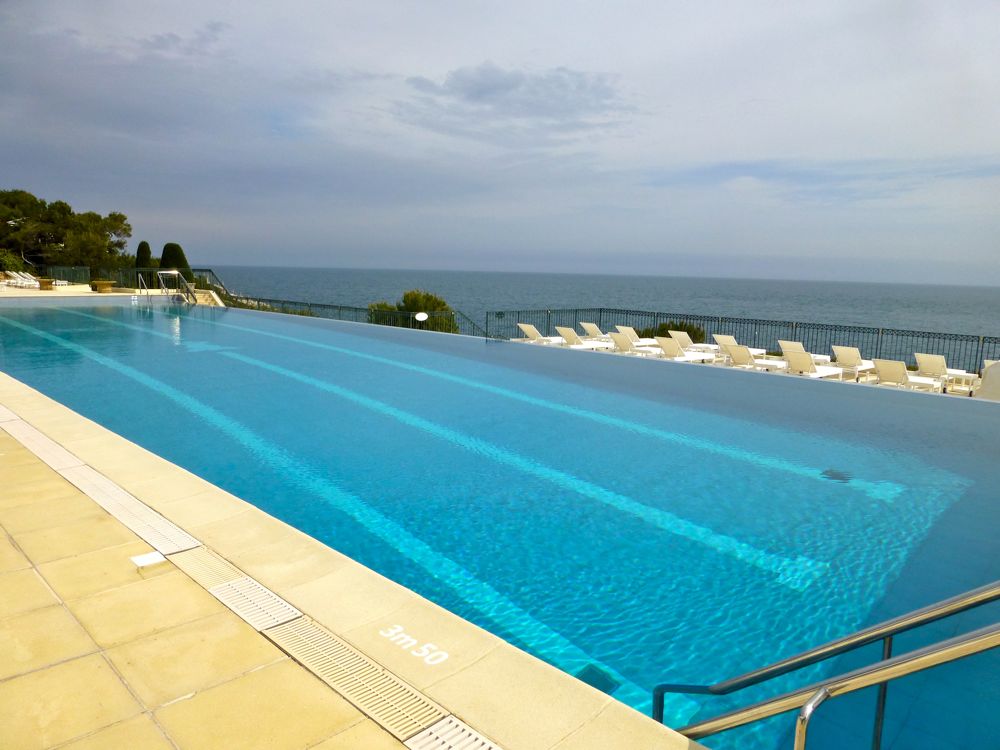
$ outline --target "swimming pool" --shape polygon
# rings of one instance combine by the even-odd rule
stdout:
[[[0,368],[85,415],[207,479],[570,673],[598,674],[621,701],[647,711],[650,690],[657,681],[709,682],[735,674],[886,617],[994,580],[1000,567],[994,540],[998,514],[989,491],[997,476],[993,448],[1000,405],[660,362],[650,362],[437,334],[242,311],[60,301],[60,307],[19,301],[0,308]],[[968,731],[993,732],[959,689],[935,690],[931,680],[906,678],[890,690],[887,745],[954,730],[958,715],[969,712]],[[866,703],[844,699],[819,713],[809,747],[845,747],[844,736],[866,737],[870,729]],[[779,746],[789,721],[783,720],[708,741],[712,747]],[[726,708],[728,700],[675,698],[667,706],[667,723],[675,725]],[[985,609],[910,638],[917,645],[990,616]],[[955,681],[995,670],[999,662],[988,654],[949,670]],[[831,673],[854,665],[844,658],[824,668]]]

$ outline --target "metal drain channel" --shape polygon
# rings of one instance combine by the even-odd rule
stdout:
[[[223,558],[206,547],[201,546],[169,556],[170,560],[190,577],[205,588],[210,589],[220,584],[246,576],[243,572]]]
[[[114,517],[164,555],[170,554],[199,546],[200,542],[95,470],[86,464],[58,470],[60,474],[96,502]]]
[[[254,579],[247,576],[242,577],[211,587],[208,591],[254,628],[259,631],[302,617],[301,612]]]
[[[480,734],[454,716],[449,715],[430,727],[404,742],[405,746],[411,750],[503,750],[500,746]]]
[[[4,430],[45,463],[55,470],[60,471],[67,468],[83,466],[84,462],[28,423],[18,418],[3,421],[0,426]]]
[[[380,666],[311,619],[305,617],[265,631],[265,635],[330,686],[401,741],[412,736],[439,722],[448,712],[420,692]]]

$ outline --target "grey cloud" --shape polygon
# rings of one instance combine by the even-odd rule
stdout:
[[[142,52],[196,57],[209,55],[217,52],[220,41],[225,31],[230,28],[228,24],[218,21],[211,21],[205,24],[188,38],[175,33],[162,33],[134,40],[136,47]]]
[[[624,100],[617,88],[615,77],[607,74],[578,71],[563,67],[537,72],[501,68],[488,61],[477,66],[458,68],[447,74],[441,84],[424,77],[410,77],[406,81],[417,94],[415,99],[396,103],[396,113],[403,121],[446,134],[499,142],[507,145],[536,143],[541,144],[564,140],[575,134],[618,126],[624,116],[634,111]]]

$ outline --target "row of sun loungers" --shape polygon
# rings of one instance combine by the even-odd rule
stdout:
[[[695,343],[685,331],[669,331],[670,337],[641,338],[632,327],[619,325],[616,332],[603,333],[595,323],[581,322],[583,337],[573,328],[556,326],[557,336],[544,336],[531,324],[517,323],[526,338],[513,340],[529,343],[684,362],[708,363],[752,370],[783,373],[819,379],[851,380],[914,390],[965,394],[1000,401],[1000,367],[990,372],[995,361],[986,360],[982,377],[963,370],[948,367],[944,356],[916,352],[917,372],[912,374],[903,361],[881,359],[865,360],[857,347],[832,346],[833,357],[807,352],[801,342],[779,340],[782,357],[769,356],[765,350],[741,345],[731,335],[713,334],[715,344]]]
[[[37,278],[25,272],[5,271],[7,272],[0,272],[0,284],[11,287],[20,288],[39,288],[40,284]],[[53,284],[57,286],[67,285],[69,283],[64,280],[54,280]]]

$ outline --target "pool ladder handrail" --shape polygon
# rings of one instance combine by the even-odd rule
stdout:
[[[197,296],[193,287],[187,280],[179,270],[173,269],[171,270],[161,270],[157,271],[157,277],[162,293],[170,293],[170,289],[166,282],[164,277],[172,277],[177,279],[177,290],[183,294],[187,301],[191,304],[197,304]]]
[[[888,620],[747,673],[710,685],[675,684],[665,683],[657,685],[653,692],[653,718],[662,723],[665,693],[677,693],[725,695],[769,680],[880,640],[883,644],[882,661],[870,668],[892,661],[892,636],[1000,599],[1000,580],[994,582]],[[876,750],[880,747],[887,683],[891,678],[873,683],[880,685],[878,696],[872,747]],[[756,704],[750,708],[727,713],[717,718],[678,729],[682,734],[695,738],[722,731],[749,722],[743,721],[695,735],[687,733],[714,721],[738,715],[764,704]],[[826,685],[848,676],[843,676],[822,682]],[[818,686],[813,686],[810,696],[817,694]],[[763,703],[767,704],[786,697],[786,695]],[[773,713],[780,713],[796,706],[790,706]],[[899,659],[918,653],[912,651]]]
[[[902,654],[808,686],[675,730],[691,739],[697,739],[775,716],[796,708],[800,709],[796,722],[794,750],[805,750],[809,720],[815,711],[826,699],[846,694],[877,685],[883,687],[890,681],[986,651],[1000,646],[1000,621],[993,624],[965,634]],[[880,742],[880,727],[879,733],[872,741]]]

